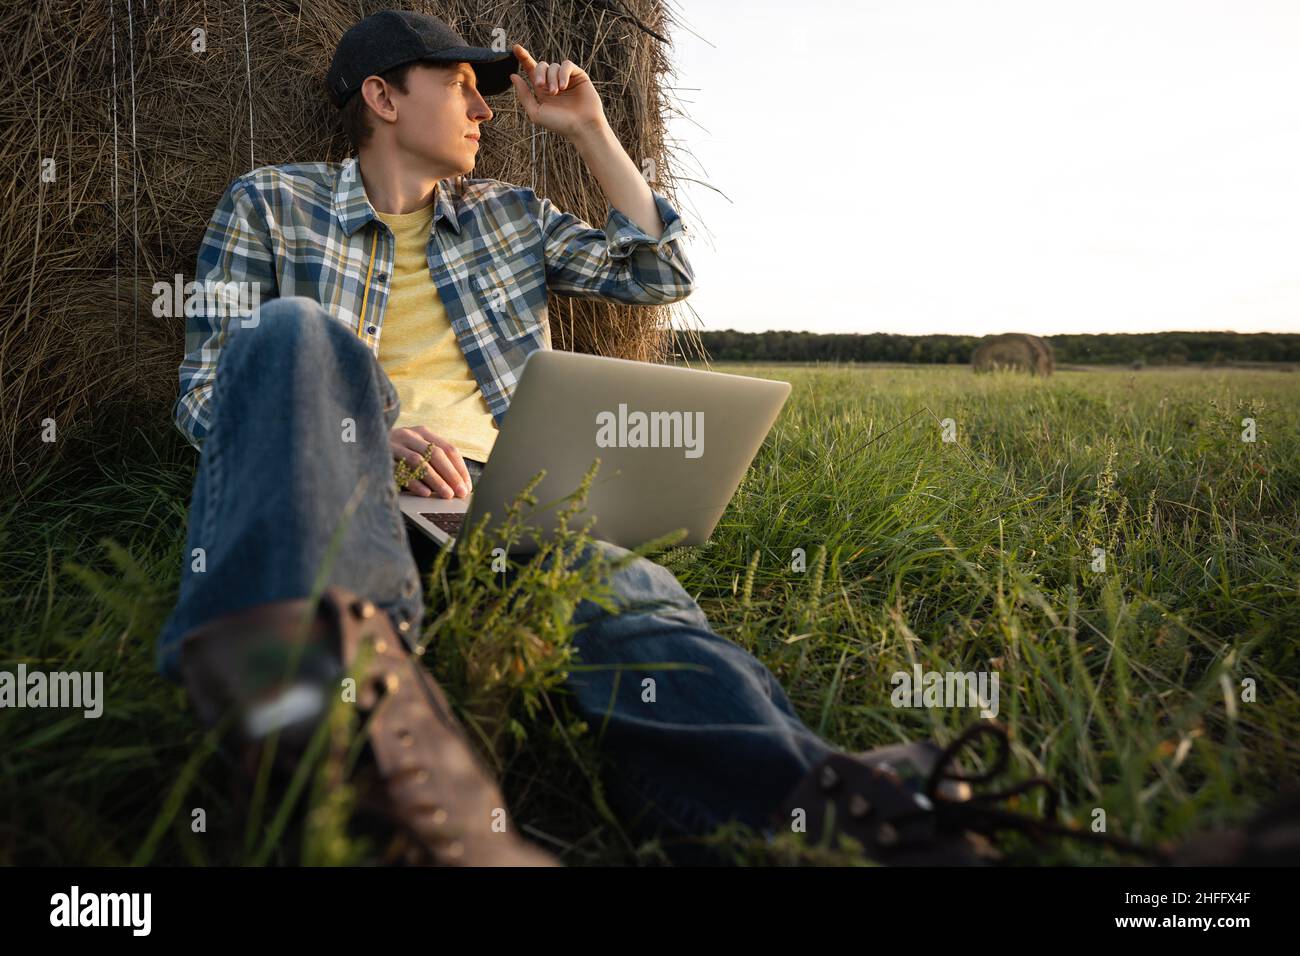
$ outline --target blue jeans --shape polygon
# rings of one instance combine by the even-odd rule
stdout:
[[[178,680],[178,640],[190,629],[221,613],[310,593],[342,514],[351,507],[352,517],[325,580],[364,595],[418,635],[423,609],[422,579],[397,502],[388,435],[399,413],[398,395],[372,353],[350,330],[310,298],[288,296],[263,305],[248,328],[233,318],[214,384],[214,422],[205,440],[194,485],[179,599],[158,640],[158,668],[169,679]],[[772,673],[750,653],[712,631],[701,609],[666,568],[640,557],[610,579],[622,613],[610,614],[589,600],[580,602],[574,614],[579,664],[602,665],[600,669],[571,672],[564,685],[571,705],[594,732],[613,772],[609,794],[619,811],[641,821],[632,832],[696,837],[732,820],[768,833],[767,816],[815,763],[835,750],[801,722]],[[642,702],[642,678],[655,678],[655,701]],[[599,541],[591,546],[614,558],[625,550]],[[666,670],[656,664],[672,661],[700,667]]]

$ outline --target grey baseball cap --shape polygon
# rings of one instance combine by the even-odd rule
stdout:
[[[509,77],[520,66],[513,53],[468,45],[462,36],[439,18],[418,12],[383,10],[364,18],[349,29],[340,40],[326,76],[326,85],[339,108],[358,91],[366,78],[410,62],[452,63],[469,62],[475,71],[477,89],[484,96],[499,94],[511,88]]]

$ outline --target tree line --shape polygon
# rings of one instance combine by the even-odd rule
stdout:
[[[794,331],[741,332],[732,329],[699,333],[711,359],[721,361],[882,362],[967,364],[983,337],[955,335],[920,335],[832,333],[828,334]],[[1300,362],[1300,333],[1172,332],[1125,334],[1069,334],[1043,337],[1052,345],[1056,364],[1140,364],[1153,365],[1232,362]]]

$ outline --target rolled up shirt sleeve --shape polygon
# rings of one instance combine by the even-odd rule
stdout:
[[[206,288],[209,284],[219,289],[230,283],[242,283],[247,288],[257,287],[261,302],[277,295],[273,255],[265,213],[243,179],[232,183],[220,200],[201,242],[195,281]],[[185,354],[179,368],[180,393],[172,411],[176,426],[193,446],[200,450],[211,424],[214,411],[212,393],[220,353],[228,332],[226,325],[229,313],[219,297],[215,302],[205,294],[202,306],[186,317]]]
[[[694,273],[684,249],[685,224],[671,202],[657,191],[652,191],[655,204],[665,228],[660,238],[651,237],[622,212],[610,207],[603,231],[576,216],[558,209],[548,198],[537,198],[530,190],[526,190],[542,231],[548,287],[555,292],[573,297],[602,299],[637,305],[664,305],[686,298],[694,289]]]

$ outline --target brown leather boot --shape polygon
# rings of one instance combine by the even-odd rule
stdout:
[[[808,843],[836,848],[844,836],[858,843],[869,860],[888,865],[984,865],[998,860],[998,851],[978,834],[946,829],[942,817],[934,812],[936,802],[960,802],[971,799],[968,785],[947,783],[933,801],[926,793],[925,784],[942,751],[928,740],[916,743],[892,746],[858,754],[834,753],[817,762],[790,792],[772,818],[773,823],[789,828],[793,821],[801,821]]]
[[[1043,777],[1028,778],[1002,791],[977,790],[972,784],[988,784],[1007,770],[1010,762],[1010,739],[1007,729],[993,720],[973,723],[944,749],[928,740],[882,748],[854,755],[836,752],[817,763],[798,783],[772,818],[774,824],[788,826],[792,817],[805,820],[808,840],[835,846],[845,836],[856,842],[870,860],[887,865],[988,865],[1006,860],[992,840],[1004,832],[1017,832],[1041,848],[1056,839],[1093,844],[1156,862],[1166,862],[1166,850],[1065,825],[1056,820],[1058,799],[1055,784]],[[959,755],[982,739],[995,748],[986,771],[971,775],[961,769]],[[1043,817],[1015,812],[1000,805],[1035,791],[1042,792],[1045,806]]]
[[[237,754],[245,784],[250,781],[269,737],[278,733],[273,767],[285,774],[295,766],[335,700],[354,700],[365,721],[369,767],[359,775],[371,785],[362,789],[362,808],[379,813],[392,828],[402,862],[427,865],[507,866],[556,866],[555,857],[519,838],[500,791],[454,715],[440,686],[400,640],[387,613],[342,587],[330,587],[314,609],[308,598],[268,603],[217,617],[183,636],[180,665],[187,691],[202,723],[210,728],[224,720],[234,722],[229,739]]]

